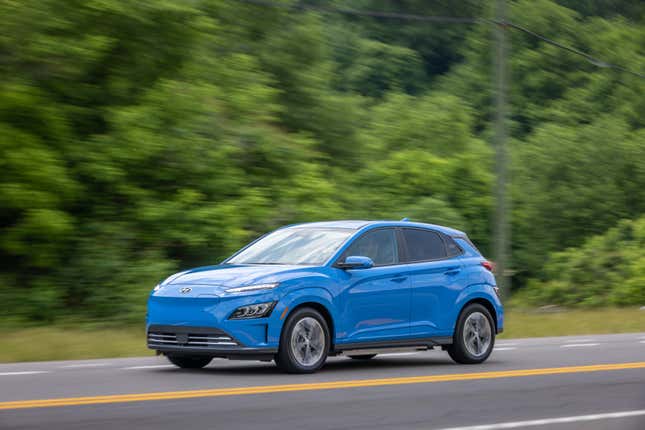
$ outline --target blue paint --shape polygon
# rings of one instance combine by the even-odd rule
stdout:
[[[334,221],[287,226],[280,229],[343,229],[349,232],[326,261],[319,265],[295,264],[228,264],[239,252],[221,264],[192,269],[170,276],[151,293],[148,302],[147,325],[211,327],[224,331],[246,348],[277,348],[285,318],[279,318],[287,308],[290,313],[301,304],[314,303],[326,311],[331,320],[333,344],[398,340],[453,335],[457,319],[464,306],[472,300],[486,301],[494,311],[498,330],[503,329],[503,307],[494,291],[495,279],[481,264],[485,260],[460,231],[441,226],[404,221]],[[405,227],[433,231],[454,241],[462,251],[457,255],[431,261],[404,262],[400,251],[394,264],[374,265],[369,257],[353,255],[356,267],[339,268],[336,263],[344,262],[344,252],[362,235],[376,229],[393,229],[398,232]],[[276,306],[268,317],[240,320],[228,319],[239,306],[276,301]],[[276,288],[236,293],[226,292],[229,288],[278,283]],[[406,253],[402,235],[397,233],[399,249]]]

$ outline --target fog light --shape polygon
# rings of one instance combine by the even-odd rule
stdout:
[[[244,319],[259,318],[266,317],[270,315],[277,302],[268,302],[264,303],[256,304],[252,305],[242,306],[236,309],[231,315],[228,319]]]

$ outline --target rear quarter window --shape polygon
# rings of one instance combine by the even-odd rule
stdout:
[[[482,254],[479,250],[468,237],[462,236],[457,236],[453,238],[457,244],[469,254],[475,255],[482,256]]]
[[[462,250],[459,246],[451,237],[444,237],[445,240],[447,256],[452,257],[460,255],[464,252]]]

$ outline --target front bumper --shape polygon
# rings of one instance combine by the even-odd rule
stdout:
[[[147,329],[148,347],[164,354],[206,354],[215,357],[231,357],[242,358],[263,355],[273,355],[277,352],[282,324],[281,316],[285,307],[276,291],[272,290],[245,294],[225,295],[206,294],[200,291],[198,287],[193,286],[193,295],[184,296],[176,290],[183,285],[166,287],[149,296],[146,323]],[[231,314],[241,306],[270,302],[279,302],[268,317],[244,319],[230,319]]]
[[[147,332],[147,347],[165,354],[184,354],[207,355],[215,357],[236,358],[270,358],[277,352],[277,348],[271,347],[252,347],[244,346],[232,336],[221,330],[211,327],[178,326],[174,325],[149,325]]]

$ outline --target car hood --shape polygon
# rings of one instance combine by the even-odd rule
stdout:
[[[283,265],[218,265],[197,268],[175,274],[165,280],[161,285],[194,285],[217,286],[229,288],[264,283],[280,282],[293,277],[299,272],[310,270],[310,267]]]

